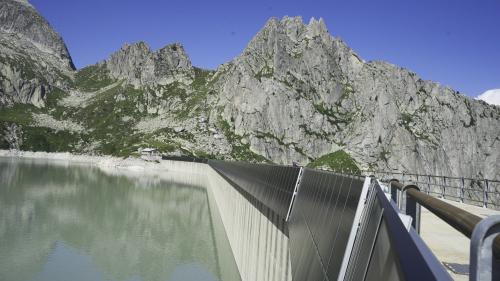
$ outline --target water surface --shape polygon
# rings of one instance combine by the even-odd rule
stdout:
[[[42,160],[20,160],[0,157],[0,280],[11,281],[106,280],[147,280],[186,281],[239,280],[237,270],[214,205],[208,201],[207,190],[202,186],[204,178],[189,174],[173,174],[163,177],[127,172],[128,176],[111,174],[95,167]]]

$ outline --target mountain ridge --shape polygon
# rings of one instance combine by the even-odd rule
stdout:
[[[127,44],[103,61],[76,71],[68,70],[68,77],[61,79],[54,75],[46,84],[30,80],[35,85],[45,85],[47,93],[36,101],[5,99],[6,87],[0,88],[0,101],[8,100],[0,111],[0,147],[31,150],[66,151],[126,156],[135,154],[140,147],[156,147],[165,152],[223,159],[286,163],[296,160],[315,166],[327,165],[332,168],[377,169],[445,175],[500,177],[500,108],[476,101],[438,83],[423,80],[412,71],[381,61],[365,61],[341,39],[331,36],[323,20],[312,18],[306,25],[300,17],[285,17],[281,19],[271,18],[253,38],[239,56],[213,70],[206,70],[193,66],[181,43],[173,43],[154,51],[144,42]],[[14,69],[12,62],[3,68]]]

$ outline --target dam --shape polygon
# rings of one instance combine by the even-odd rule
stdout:
[[[419,209],[405,186],[380,182],[375,177],[345,174],[299,167],[199,159],[184,161],[162,160],[163,173],[98,168],[84,164],[28,159],[0,158],[0,280],[68,280],[68,275],[73,280],[255,280],[453,280],[419,235]],[[474,255],[471,247],[471,280],[496,280],[498,264],[494,255]],[[493,240],[498,232],[496,224],[490,222],[490,228],[485,228],[482,241],[477,249],[496,249]],[[390,196],[400,186],[399,202]]]

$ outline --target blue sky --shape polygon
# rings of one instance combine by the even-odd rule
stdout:
[[[246,45],[270,17],[296,16],[300,14],[307,23],[310,17],[323,17],[331,34],[341,38],[365,60],[384,60],[410,69],[425,79],[437,81],[470,96],[475,96],[489,89],[500,88],[500,0],[411,1],[397,0],[387,1],[294,1],[261,1],[199,1],[123,0],[119,1],[99,0],[73,1],[63,0],[29,0],[63,37],[78,68],[103,60],[127,42],[145,41],[155,50],[169,43],[179,42],[184,45],[195,66],[213,69],[239,55]]]

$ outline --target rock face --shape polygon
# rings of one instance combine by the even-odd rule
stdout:
[[[136,86],[151,84],[160,84],[164,85],[169,84],[175,81],[184,82],[191,80],[194,76],[194,71],[189,58],[185,52],[183,46],[177,43],[169,45],[153,53],[149,46],[143,42],[130,45],[126,44],[117,52],[112,55],[106,62],[107,67],[112,77],[118,79],[125,79],[127,82]]]
[[[7,105],[15,103],[28,103],[42,108],[45,103],[44,97],[54,86],[63,88],[68,86],[74,71],[74,66],[68,51],[61,37],[56,33],[45,19],[26,1],[0,0],[0,75],[1,79],[0,86],[0,105]]]
[[[341,40],[330,35],[323,21],[314,19],[305,25],[300,17],[269,20],[261,31],[254,37],[240,56],[212,71],[193,67],[181,44],[175,43],[154,52],[143,42],[124,46],[105,61],[74,72],[70,57],[61,39],[27,2],[0,0],[1,43],[0,64],[1,75],[0,104],[29,103],[43,108],[25,112],[31,119],[19,115],[0,112],[1,147],[18,147],[25,150],[73,151],[128,156],[141,147],[155,147],[165,152],[228,159],[267,161],[290,164],[292,160],[319,165],[354,161],[362,170],[384,170],[453,176],[500,178],[500,107],[472,99],[432,81],[424,81],[411,71],[380,61],[365,62]],[[47,100],[47,91],[58,87],[59,92]]]
[[[500,177],[500,108],[476,101],[431,81],[424,81],[411,71],[383,62],[365,62],[341,40],[330,36],[322,20],[311,20],[306,26],[301,19],[285,17],[281,20],[271,19],[253,39],[240,57],[218,69],[221,77],[216,85],[218,93],[217,105],[223,108],[223,118],[232,125],[235,133],[248,139],[252,150],[276,162],[290,163],[292,159],[308,162],[340,149],[347,151],[364,169],[396,170],[430,174]]]

